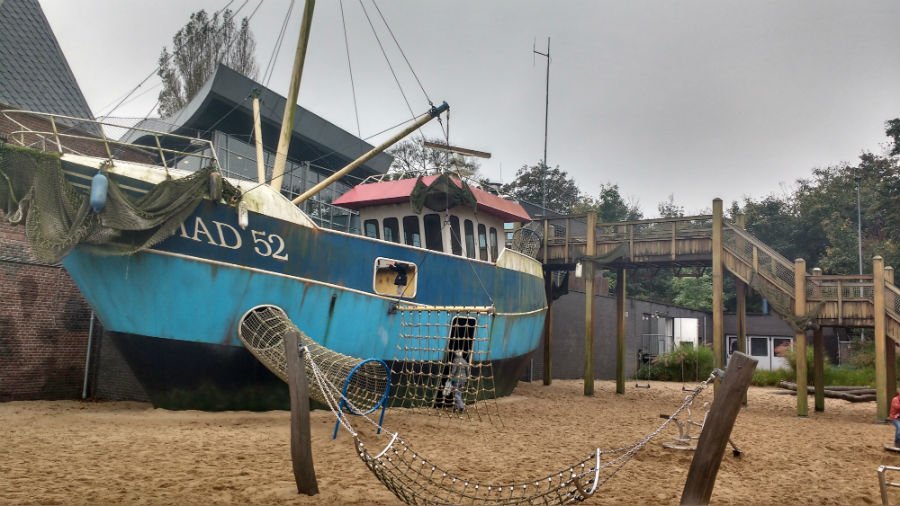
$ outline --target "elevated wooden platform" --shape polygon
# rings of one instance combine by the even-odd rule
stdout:
[[[893,365],[894,345],[886,346],[885,337],[900,344],[900,289],[894,285],[893,268],[884,266],[880,256],[873,259],[873,275],[825,275],[817,268],[808,273],[802,260],[790,261],[735,223],[726,223],[722,218],[721,201],[717,199],[713,204],[714,215],[596,224],[592,215],[570,216],[537,220],[544,233],[544,239],[537,258],[553,271],[580,263],[616,271],[623,281],[628,270],[651,268],[692,269],[696,271],[713,269],[714,306],[722,301],[721,282],[716,283],[717,272],[728,272],[737,281],[740,310],[743,297],[742,290],[748,286],[768,299],[772,308],[797,329],[795,344],[798,353],[805,353],[807,331],[825,326],[842,327],[862,327],[874,329],[876,342],[879,420],[887,416],[887,403],[894,393],[887,385],[896,385],[896,371],[886,369]],[[717,329],[716,322],[720,307],[713,310],[713,345],[719,367],[724,359],[721,324]],[[805,415],[805,399],[798,397],[798,414]],[[817,411],[820,404],[817,390]],[[888,381],[888,373],[895,381]]]

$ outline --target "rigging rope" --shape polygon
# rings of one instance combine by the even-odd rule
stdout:
[[[392,436],[387,445],[375,454],[370,453],[347,417],[340,417],[339,398],[352,407],[352,401],[343,397],[340,391],[320,368],[310,353],[303,353],[304,357],[319,387],[328,390],[324,395],[332,412],[354,439],[358,456],[382,484],[405,504],[542,505],[569,504],[582,501],[594,494],[598,487],[610,479],[635,455],[666,428],[683,410],[687,409],[700,394],[722,371],[717,370],[692,390],[681,405],[652,432],[632,445],[605,451],[598,447],[593,454],[566,468],[537,479],[502,484],[484,483],[478,480],[456,476],[420,454],[396,432],[389,431],[364,414],[365,421],[384,430]],[[614,455],[610,461],[602,462],[603,455]]]

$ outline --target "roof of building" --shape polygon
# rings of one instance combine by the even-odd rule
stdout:
[[[0,80],[0,102],[16,108],[89,119],[93,116],[50,26],[37,0],[0,0]],[[98,134],[97,127],[92,124],[84,124],[82,128]]]
[[[216,130],[246,139],[252,128],[252,93],[259,92],[263,142],[269,152],[274,152],[277,145],[286,99],[282,96],[220,63],[215,73],[188,104],[173,117],[144,120],[135,127],[139,128],[194,137],[201,133]],[[333,170],[340,169],[373,147],[368,143],[302,107],[297,106],[293,127],[293,136],[288,155],[289,160],[312,161],[317,165]],[[393,160],[389,154],[381,153],[353,172],[356,177],[362,178],[386,172]],[[141,142],[140,135],[132,131],[122,139],[128,142]]]
[[[400,180],[361,184],[356,186],[333,202],[332,204],[356,210],[373,206],[409,202],[410,196],[418,180],[417,178],[408,178]],[[531,218],[518,202],[505,199],[475,187],[469,187],[477,201],[478,209],[502,219],[506,222],[531,222]],[[423,184],[430,185],[439,177],[437,175],[422,177]],[[460,185],[459,180],[453,179],[454,183]]]

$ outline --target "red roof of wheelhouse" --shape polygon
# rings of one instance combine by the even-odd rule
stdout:
[[[333,202],[334,205],[356,210],[367,207],[408,202],[417,181],[416,177],[400,180],[361,184],[356,186]],[[529,222],[531,218],[521,205],[516,202],[505,199],[475,187],[470,186],[470,190],[477,200],[477,211],[487,213],[497,217],[507,222]],[[421,178],[424,184],[431,185],[438,176],[434,175]],[[454,183],[460,186],[460,181],[453,179]]]

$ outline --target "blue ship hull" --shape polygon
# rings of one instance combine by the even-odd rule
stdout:
[[[153,248],[128,256],[101,256],[78,246],[64,258],[63,263],[106,328],[116,334],[119,347],[155,403],[178,388],[202,388],[209,381],[228,391],[242,382],[274,383],[272,375],[260,369],[238,339],[237,330],[241,316],[256,305],[269,304],[281,307],[298,327],[319,343],[338,352],[357,357],[396,360],[399,356],[402,314],[395,310],[398,302],[439,306],[493,306],[494,314],[482,314],[490,336],[484,351],[494,365],[497,395],[509,394],[540,339],[546,310],[543,280],[536,275],[450,255],[289,222],[250,212],[248,227],[239,228],[235,207],[204,201],[178,232]],[[418,285],[415,296],[402,301],[373,291],[373,266],[379,257],[417,264]],[[439,359],[444,350],[435,350],[433,357],[422,355],[419,359]]]

